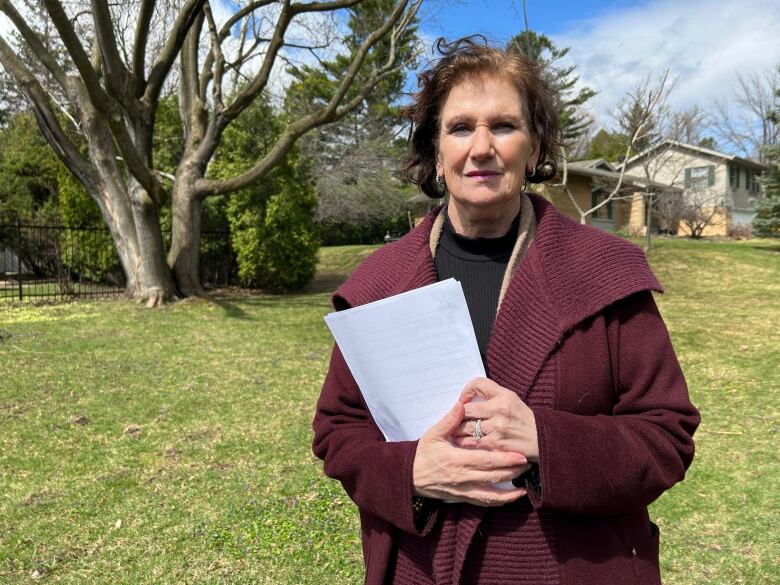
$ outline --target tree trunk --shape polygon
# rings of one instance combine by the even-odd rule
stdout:
[[[186,296],[206,296],[201,284],[199,274],[199,249],[201,226],[202,202],[198,197],[181,197],[174,200],[172,206],[172,242],[168,257],[168,262],[174,273],[179,290]]]
[[[125,293],[139,301],[147,301],[147,307],[153,307],[178,297],[170,269],[166,261],[164,244],[160,222],[159,207],[148,196],[142,188],[135,186],[133,200],[133,214],[137,233],[138,251],[137,271],[133,290],[129,289]]]
[[[119,157],[110,130],[101,116],[93,106],[83,86],[74,82],[69,89],[72,101],[78,105],[85,130],[89,152],[89,161],[94,171],[88,179],[82,177],[85,187],[100,209],[113,238],[118,255],[127,279],[125,296],[141,301],[147,301],[148,306],[156,306],[177,296],[171,273],[166,261],[159,216],[159,207],[133,178],[126,179],[127,170],[118,163]]]
[[[172,241],[168,256],[168,262],[174,274],[180,292],[186,296],[205,296],[205,292],[201,284],[199,273],[199,257],[203,200],[194,193],[194,183],[197,178],[193,172],[185,172],[178,175],[175,183],[172,196]]]
[[[166,262],[158,206],[148,198],[142,189],[133,197],[136,202],[131,206],[127,204],[125,189],[120,193],[104,184],[102,185],[87,185],[87,190],[100,208],[105,222],[109,229],[123,270],[127,279],[125,295],[139,301],[146,301],[149,306],[156,306],[176,297],[176,291],[169,267]],[[112,186],[117,187],[120,183],[112,180]]]
[[[653,203],[652,199],[652,195],[646,195],[646,229],[644,249],[645,252],[649,251],[651,246],[652,231],[652,207]]]

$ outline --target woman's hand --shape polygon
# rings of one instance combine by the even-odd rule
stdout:
[[[493,451],[506,451],[524,454],[529,462],[538,463],[539,453],[537,432],[534,414],[528,406],[512,391],[487,378],[476,378],[467,384],[461,394],[459,401],[464,404],[465,420],[453,432],[453,443],[460,447],[485,449]],[[477,418],[480,420],[480,426],[483,437],[479,439],[473,438]]]
[[[526,490],[521,488],[502,490],[490,484],[514,479],[531,469],[525,457],[519,453],[458,448],[451,443],[452,433],[463,424],[464,404],[459,401],[448,414],[428,431],[419,441],[413,466],[414,494],[443,500],[464,502],[482,506],[500,506],[516,500],[526,495]]]

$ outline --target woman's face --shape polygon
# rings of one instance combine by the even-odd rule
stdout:
[[[517,197],[523,186],[526,171],[535,168],[538,156],[538,141],[530,133],[524,100],[510,82],[495,77],[466,78],[451,89],[441,109],[437,161],[437,175],[444,175],[450,196],[450,205],[456,207],[455,211],[467,214],[501,216],[504,210],[510,211],[519,201]]]

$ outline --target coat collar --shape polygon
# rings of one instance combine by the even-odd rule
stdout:
[[[531,195],[537,222],[534,239],[510,282],[496,319],[487,351],[488,370],[491,377],[525,397],[546,357],[572,328],[616,301],[643,290],[663,290],[648,266],[642,250],[626,241],[591,227],[578,224],[562,215],[548,202],[539,196]],[[398,242],[384,246],[363,263],[333,296],[334,306],[339,309],[360,305],[436,282],[436,270],[429,246],[429,236],[440,207],[427,215],[423,222]]]

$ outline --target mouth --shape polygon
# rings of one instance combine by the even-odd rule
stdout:
[[[484,183],[492,180],[496,178],[500,177],[500,173],[495,171],[472,171],[465,174],[469,178],[477,182]]]
[[[477,171],[471,171],[466,173],[466,176],[470,177],[485,178],[496,176],[498,176],[500,173],[496,171],[481,170]]]

